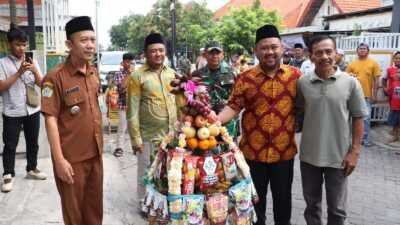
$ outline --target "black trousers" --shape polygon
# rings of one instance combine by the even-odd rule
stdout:
[[[284,161],[270,164],[259,162],[251,161],[247,160],[253,181],[259,197],[259,202],[255,205],[255,209],[258,219],[256,225],[266,225],[266,201],[268,186],[270,184],[272,194],[274,219],[275,225],[290,225],[292,202],[292,194],[291,192],[292,188],[293,174],[294,160]]]
[[[15,162],[16,148],[18,144],[20,132],[23,128],[26,144],[26,152],[27,162],[26,171],[34,170],[37,166],[37,161],[38,151],[39,147],[38,142],[40,123],[40,111],[31,115],[22,117],[10,117],[3,115],[3,140],[4,144],[3,155],[3,164],[4,170],[3,175],[10,174],[14,177],[15,175]]]

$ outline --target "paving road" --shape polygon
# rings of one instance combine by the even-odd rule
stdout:
[[[400,225],[400,149],[395,145],[389,147],[381,143],[388,130],[384,127],[377,127],[372,134],[378,145],[363,150],[358,168],[350,178],[349,189],[349,217],[347,222],[352,225]],[[60,209],[59,199],[52,175],[51,162],[46,152],[42,152],[39,162],[40,168],[51,176],[45,181],[34,181],[24,179],[25,158],[21,157],[17,160],[17,173],[15,181],[15,189],[9,194],[0,193],[0,225],[46,225],[63,224]],[[135,189],[136,175],[136,158],[129,152],[119,159],[112,156],[111,151],[114,147],[113,135],[105,134],[104,170],[105,174],[104,181],[104,225],[141,225],[145,224],[136,211],[138,202]],[[297,225],[304,225],[303,212],[305,204],[301,192],[299,164],[296,160],[295,169],[295,175],[293,187],[293,203],[292,224]],[[273,224],[270,196],[267,209],[268,224]],[[47,143],[43,141],[41,151],[48,151]]]

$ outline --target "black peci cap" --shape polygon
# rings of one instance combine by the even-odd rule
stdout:
[[[146,50],[148,46],[152,44],[157,44],[157,43],[166,45],[166,44],[165,40],[161,34],[157,33],[152,33],[148,35],[145,39],[144,47]]]
[[[94,29],[91,22],[90,17],[86,16],[79,16],[81,17],[76,17],[67,22],[65,27],[67,38],[68,40],[72,34],[78,32],[86,30],[89,30],[94,31]]]
[[[271,24],[267,24],[257,29],[256,34],[256,43],[255,41],[256,45],[261,39],[274,37],[277,38],[281,39],[278,29],[273,25]]]

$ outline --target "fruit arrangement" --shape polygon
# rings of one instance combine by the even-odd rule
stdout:
[[[146,195],[142,204],[142,210],[149,216],[149,224],[196,225],[223,225],[227,224],[240,225],[251,225],[256,219],[253,205],[258,198],[250,175],[250,171],[242,153],[237,146],[225,127],[220,122],[213,119],[211,115],[210,98],[207,92],[207,88],[196,78],[179,76],[172,84],[174,94],[181,97],[181,115],[174,132],[164,137],[156,157],[148,171],[145,179],[146,183]]]

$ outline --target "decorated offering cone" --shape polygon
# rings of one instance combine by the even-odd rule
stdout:
[[[149,215],[149,224],[163,224],[167,220],[169,224],[190,225],[222,225],[229,221],[236,221],[234,224],[249,225],[256,220],[253,203],[257,200],[257,195],[250,175],[249,168],[242,153],[229,134],[219,121],[213,121],[210,117],[211,112],[210,99],[206,88],[197,77],[178,76],[172,83],[173,93],[177,95],[181,114],[177,123],[175,132],[167,135],[162,142],[155,160],[149,169],[145,179],[147,183],[145,200],[142,206],[143,211]]]

